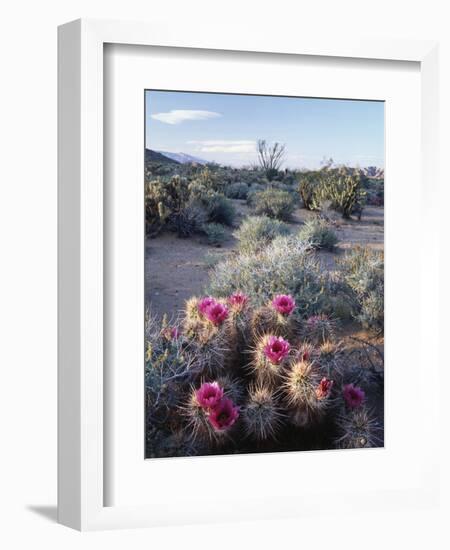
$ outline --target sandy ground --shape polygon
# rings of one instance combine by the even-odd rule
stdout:
[[[183,307],[185,300],[192,296],[201,294],[208,281],[208,272],[209,258],[225,258],[236,247],[236,239],[232,236],[233,229],[230,227],[227,241],[219,248],[210,246],[203,237],[184,239],[177,238],[174,234],[166,233],[146,241],[145,275],[146,279],[146,303],[150,306],[152,313],[159,317],[166,313],[171,318],[175,317]],[[369,207],[364,210],[361,221],[353,220],[343,220],[340,216],[333,213],[330,217],[340,241],[335,252],[317,252],[325,268],[333,269],[335,260],[348,248],[356,244],[367,245],[376,249],[384,249],[383,219],[385,210],[381,207]],[[294,233],[309,218],[315,214],[299,208],[294,214],[291,226]],[[244,201],[234,200],[238,214],[235,225],[238,226],[243,217],[251,213]]]

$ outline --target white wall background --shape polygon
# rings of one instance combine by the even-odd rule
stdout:
[[[244,27],[251,33],[254,26],[263,27],[272,35],[287,33],[298,34],[315,28],[318,35],[336,32],[340,34],[439,39],[441,43],[441,157],[442,197],[440,208],[443,236],[441,246],[447,261],[443,267],[443,282],[450,280],[447,211],[450,205],[448,166],[444,165],[449,151],[450,108],[450,21],[445,0],[381,0],[366,2],[359,0],[274,1],[256,0],[161,0],[157,2],[137,0],[79,0],[51,1],[16,0],[1,7],[0,168],[0,426],[0,548],[10,549],[31,547],[62,548],[173,548],[187,549],[205,546],[209,549],[238,548],[310,547],[315,548],[360,546],[366,549],[403,547],[412,549],[449,547],[448,523],[450,486],[448,474],[444,474],[446,510],[402,513],[396,517],[359,515],[351,518],[329,517],[269,523],[79,534],[56,524],[56,340],[56,30],[58,24],[81,17],[128,19],[180,19],[195,26],[195,33],[212,32],[215,24],[229,26],[231,36],[235,26]],[[430,400],[439,393],[445,398],[450,382],[449,372],[442,372],[442,388],[430,388]],[[443,463],[448,463],[448,424],[443,423]],[[447,315],[443,307],[442,324],[444,341],[449,327]],[[444,398],[443,413],[449,419],[449,408]],[[443,305],[449,303],[449,292],[442,294]]]

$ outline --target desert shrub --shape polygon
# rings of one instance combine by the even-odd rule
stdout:
[[[236,213],[233,203],[223,195],[216,193],[209,196],[203,203],[206,209],[209,221],[223,224],[228,226],[232,226]]]
[[[363,187],[366,193],[365,201],[367,205],[378,206],[384,206],[384,179],[378,178],[379,179],[371,178],[365,178],[363,182]]]
[[[145,206],[145,212],[146,234],[150,236],[156,235],[162,228],[171,215],[179,213],[185,206],[189,198],[189,191],[187,181],[179,176],[174,176],[167,181],[159,180],[151,181],[145,184],[145,192],[144,196]]]
[[[300,173],[298,190],[302,200],[304,208],[308,210],[320,210],[320,192],[322,177],[322,171],[311,171],[311,172]]]
[[[204,224],[203,229],[206,235],[209,244],[216,246],[220,246],[226,239],[227,235],[224,225],[212,222],[210,223]]]
[[[327,279],[318,262],[311,253],[312,249],[310,244],[295,237],[277,237],[264,249],[257,253],[239,254],[220,263],[213,269],[209,286],[211,293],[220,296],[226,296],[240,290],[250,296],[255,305],[262,305],[274,295],[279,294],[290,294],[295,298],[297,315],[304,316],[320,312],[329,302],[329,296],[326,291]]]
[[[367,247],[355,246],[339,263],[341,270],[341,275],[351,292],[350,296],[356,304],[356,311],[355,316],[364,326],[375,329],[382,330],[384,325],[384,252],[372,250]]]
[[[321,199],[330,201],[330,207],[335,210],[341,213],[344,218],[349,218],[355,211],[360,219],[364,203],[365,192],[362,186],[362,177],[360,173],[356,171],[351,171],[344,168],[340,169],[327,170],[324,175],[320,191]]]
[[[272,219],[266,216],[250,216],[244,220],[239,228],[234,234],[239,241],[239,250],[243,253],[251,253],[268,245],[275,237],[289,234],[289,227],[284,223],[278,220]]]
[[[237,182],[229,184],[225,187],[225,196],[231,199],[241,199],[246,200],[249,192],[248,184],[244,183]]]
[[[295,200],[292,195],[288,192],[271,188],[270,188],[255,194],[252,200],[252,207],[256,215],[266,215],[269,217],[285,221],[289,221],[295,208]]]
[[[260,183],[254,182],[249,186],[249,188],[246,202],[248,206],[252,206],[254,201],[255,195],[260,192],[264,190],[266,186]]]
[[[178,237],[183,238],[191,237],[193,235],[202,231],[207,218],[207,212],[198,204],[193,204],[189,203],[180,210],[170,215],[168,221],[168,227],[177,233]]]
[[[335,232],[330,225],[325,219],[317,217],[306,222],[298,234],[299,238],[309,241],[314,248],[319,249],[333,250],[339,239],[338,238]]]

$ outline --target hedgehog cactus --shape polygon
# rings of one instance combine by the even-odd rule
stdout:
[[[343,354],[342,343],[340,342],[335,343],[329,340],[325,340],[317,350],[317,359],[320,365],[321,371],[325,376],[341,379],[343,375],[343,367],[342,362]]]
[[[188,423],[188,427],[194,440],[200,439],[200,440],[218,443],[223,443],[225,439],[229,436],[230,430],[239,417],[239,409],[230,398],[224,395],[224,390],[217,381],[212,382],[204,382],[198,389],[192,388],[188,401],[184,408],[184,413],[187,418]]]
[[[243,418],[246,434],[260,441],[275,438],[277,433],[282,425],[282,420],[283,416],[277,405],[273,390],[267,387],[260,385],[252,385],[249,390],[248,402],[243,411]]]
[[[257,382],[264,384],[271,385],[275,383],[280,377],[289,357],[291,348],[289,342],[283,338],[272,335],[264,335],[257,340],[255,348],[253,352],[253,358],[250,364],[251,369],[255,376]]]
[[[239,379],[230,377],[229,375],[225,374],[216,378],[217,383],[223,390],[223,395],[231,399],[234,403],[241,404],[244,398],[245,388],[243,384]]]
[[[320,345],[332,339],[334,335],[335,325],[335,321],[331,319],[328,315],[323,314],[319,314],[308,317],[304,322],[302,330],[303,336],[306,340],[316,345]]]
[[[284,389],[286,402],[289,409],[292,422],[299,427],[305,427],[322,419],[329,402],[331,391],[332,381],[322,378],[318,366],[312,362],[306,361],[298,361],[293,364],[288,372],[285,376]]]
[[[288,296],[277,296],[272,302],[255,310],[251,319],[251,331],[255,339],[262,334],[270,333],[278,336],[282,336],[292,339],[296,331],[296,322],[292,312],[295,307],[295,302]],[[279,299],[282,298],[290,298],[293,302],[286,304]]]
[[[208,409],[199,402],[198,395],[198,390],[192,388],[190,396],[186,404],[183,409],[184,414],[187,419],[187,426],[188,430],[191,434],[193,440],[207,441],[212,442],[216,441],[217,437],[215,431],[208,418]]]
[[[381,442],[379,435],[381,432],[381,428],[376,419],[375,415],[368,411],[366,407],[362,407],[348,411],[337,419],[338,436],[335,441],[336,448],[344,448],[342,449],[373,447],[379,446]]]

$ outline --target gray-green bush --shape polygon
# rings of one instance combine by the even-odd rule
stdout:
[[[270,217],[285,221],[289,221],[295,208],[295,198],[289,192],[272,188],[270,188],[255,194],[252,198],[252,207],[256,215],[266,215]]]
[[[240,254],[218,264],[213,270],[211,276],[209,290],[211,294],[221,297],[226,297],[237,291],[243,292],[251,297],[254,305],[263,305],[276,294],[291,294],[296,302],[296,311],[298,315],[305,316],[319,312],[329,307],[329,296],[326,291],[327,285],[327,278],[314,256],[310,244],[295,237],[276,237],[266,248],[257,253]]]
[[[225,196],[231,199],[237,199],[246,200],[249,192],[249,186],[245,183],[235,182],[237,183],[232,183],[227,185],[224,190]]]
[[[371,250],[367,247],[355,246],[340,262],[342,278],[351,290],[351,296],[356,304],[356,317],[364,326],[375,329],[383,329],[384,323],[384,255],[382,251]]]
[[[204,224],[203,229],[206,235],[209,244],[216,246],[220,246],[226,239],[226,230],[223,224],[215,223],[213,222],[211,223]]]
[[[333,250],[338,242],[338,238],[335,232],[327,221],[322,218],[318,217],[307,221],[298,233],[299,238],[309,241],[314,248],[318,249]]]
[[[208,220],[211,222],[220,223],[228,226],[232,226],[236,213],[235,209],[231,201],[223,195],[218,193],[211,193],[209,197],[203,203],[208,215]]]
[[[244,220],[239,228],[234,234],[239,241],[239,251],[242,253],[252,253],[266,246],[278,236],[283,236],[288,235],[290,231],[288,226],[284,223],[278,220],[270,218],[266,216],[250,216]]]

